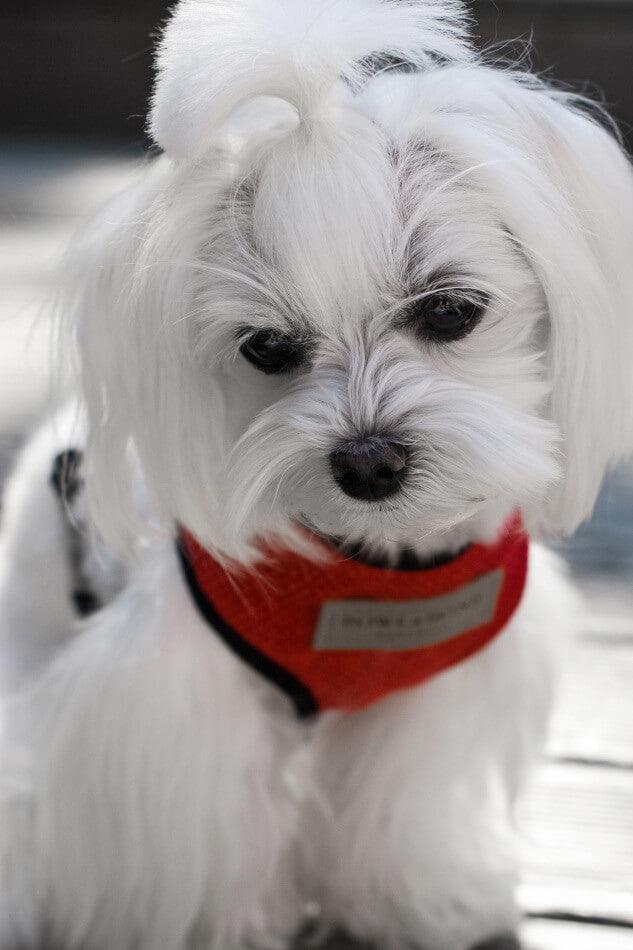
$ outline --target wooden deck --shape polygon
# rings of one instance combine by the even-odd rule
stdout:
[[[633,950],[633,471],[631,467],[615,474],[606,484],[594,520],[563,548],[587,597],[586,613],[563,678],[559,707],[554,721],[547,759],[522,814],[524,854],[521,900],[527,915],[523,931],[524,945],[532,950]],[[0,149],[0,473],[20,438],[47,403],[48,319],[39,315],[54,286],[54,263],[69,234],[105,196],[128,181],[137,171],[134,162],[122,156],[46,150],[5,142]]]

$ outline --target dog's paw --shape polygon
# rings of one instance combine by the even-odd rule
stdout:
[[[521,945],[517,937],[512,935],[507,935],[494,938],[478,944],[471,949],[473,950],[521,950]]]
[[[51,484],[55,491],[66,504],[70,506],[83,487],[83,479],[81,473],[81,468],[83,457],[82,451],[74,448],[70,448],[57,454],[53,460],[49,478]]]

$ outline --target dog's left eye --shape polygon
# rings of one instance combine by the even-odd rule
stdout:
[[[240,352],[251,364],[264,373],[271,374],[281,373],[293,369],[303,362],[305,358],[305,350],[303,345],[287,336],[276,331],[263,329],[253,332],[244,339],[240,347]]]
[[[415,325],[415,329],[428,339],[447,342],[461,339],[470,332],[482,317],[486,303],[480,299],[453,296],[447,294],[437,293],[415,302],[407,310],[407,323]]]

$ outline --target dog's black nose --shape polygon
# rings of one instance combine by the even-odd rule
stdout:
[[[335,479],[340,488],[350,497],[370,501],[378,501],[396,493],[400,489],[407,467],[407,453],[404,447],[386,438],[378,436],[370,436],[346,442],[330,454],[330,462]]]

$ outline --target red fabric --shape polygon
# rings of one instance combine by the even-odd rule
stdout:
[[[330,563],[314,563],[293,552],[275,552],[255,571],[229,575],[187,531],[181,531],[181,550],[200,592],[221,618],[241,639],[288,672],[311,692],[317,709],[355,710],[367,706],[393,691],[416,686],[481,650],[505,627],[520,602],[527,574],[528,540],[517,513],[506,524],[497,543],[473,545],[449,563],[435,568],[410,571],[377,567],[336,555]],[[453,592],[483,575],[500,568],[503,574],[492,621],[433,645],[403,650],[314,650],[312,642],[323,602],[361,598],[381,601],[426,599]]]

